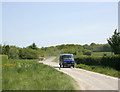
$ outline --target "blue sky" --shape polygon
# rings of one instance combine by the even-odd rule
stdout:
[[[118,3],[116,2],[105,2],[101,3],[89,2],[84,3],[82,2],[77,3],[69,2],[58,3],[50,2],[45,3],[39,2],[17,2],[19,3],[11,2],[7,2],[2,4],[2,24],[3,28],[2,35],[2,44],[16,45],[17,46],[21,47],[25,47],[32,44],[34,41],[38,47],[54,46],[62,44],[81,44],[81,45],[85,44],[89,44],[93,42],[97,43],[98,44],[102,44],[107,43],[107,38],[111,36],[116,28],[118,28]]]

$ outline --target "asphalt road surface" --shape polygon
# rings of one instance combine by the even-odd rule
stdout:
[[[44,61],[38,61],[40,62],[47,65],[51,66],[58,70],[67,74],[73,78],[75,79],[78,84],[78,88],[81,90],[118,90],[118,78],[112,77],[97,73],[88,71],[86,70],[75,68],[60,68],[58,63],[54,62],[51,62],[57,57],[52,57]]]

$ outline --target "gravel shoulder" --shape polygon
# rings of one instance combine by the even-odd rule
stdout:
[[[54,62],[51,62],[57,57],[52,57],[44,61],[39,61],[39,62],[53,67],[59,71],[63,72],[67,74],[73,78],[75,79],[78,84],[78,89],[81,90],[118,90],[118,78],[113,77],[104,75],[102,74],[97,73],[81,69],[75,68],[60,68],[58,63]]]

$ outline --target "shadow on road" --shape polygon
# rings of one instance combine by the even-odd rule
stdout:
[[[58,66],[53,66],[53,68],[57,68],[62,69],[63,67],[61,67],[61,68]],[[64,67],[65,68],[71,68],[69,67]]]
[[[61,67],[55,66],[52,67],[55,68],[59,68]]]

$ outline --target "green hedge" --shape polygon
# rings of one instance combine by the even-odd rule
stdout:
[[[100,66],[111,67],[117,70],[120,70],[120,56],[113,56],[109,57],[111,56],[107,57],[95,56],[78,56],[80,57],[75,57],[76,64],[80,64],[91,65]]]

